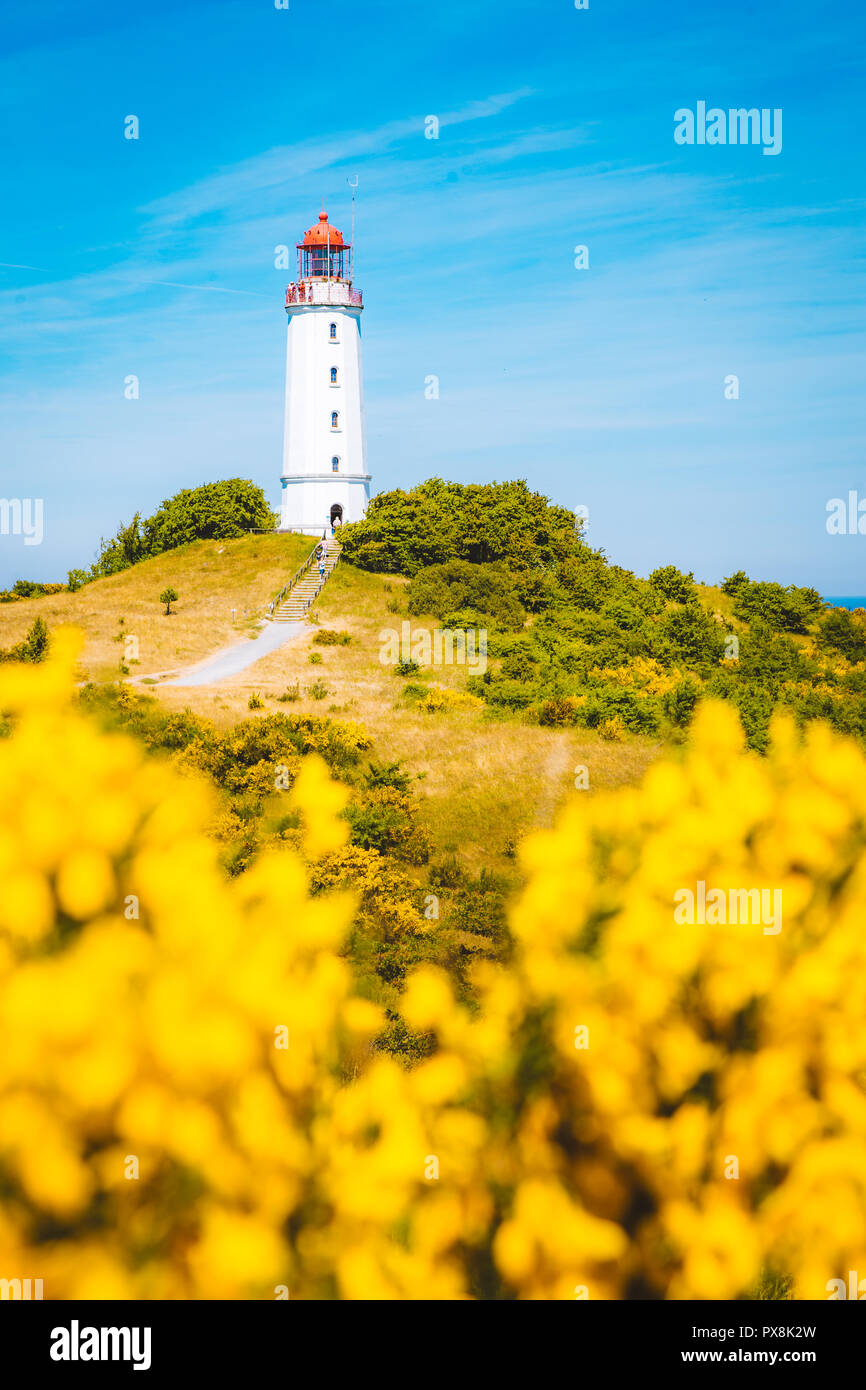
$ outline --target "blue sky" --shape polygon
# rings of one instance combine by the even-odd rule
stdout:
[[[828,536],[825,503],[854,489],[865,499],[862,72],[865,20],[861,3],[749,0],[688,7],[601,0],[578,12],[572,0],[364,0],[216,3],[152,0],[144,5],[4,0],[0,71],[3,190],[0,243],[0,496],[44,498],[46,535],[40,547],[0,535],[0,580],[57,578],[92,559],[100,536],[183,487],[224,476],[253,477],[279,503],[287,272],[274,268],[274,247],[296,242],[326,201],[333,223],[349,232],[350,178],[358,177],[357,282],[363,288],[368,447],[374,490],[411,485],[433,475],[469,482],[520,477],[559,502],[589,508],[589,539],[639,574],[670,561],[712,582],[736,569],[837,594],[865,593],[866,536]],[[677,146],[673,112],[697,105],[783,109],[783,152],[770,158],[757,146]],[[139,116],[140,140],[124,140],[124,117]],[[589,246],[589,269],[574,269],[574,246]],[[124,379],[139,376],[140,399],[124,399]],[[724,399],[727,375],[739,376],[739,400]],[[425,378],[440,377],[440,399],[425,399]],[[428,115],[440,118],[440,139],[424,139]]]

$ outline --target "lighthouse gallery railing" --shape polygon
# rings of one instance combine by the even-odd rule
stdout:
[[[351,288],[343,282],[335,281],[323,281],[289,285],[286,292],[286,305],[316,304],[340,306],[362,307],[363,302],[362,292]]]

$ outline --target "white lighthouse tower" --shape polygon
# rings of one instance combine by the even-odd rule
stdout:
[[[370,497],[370,476],[367,471],[360,322],[363,305],[361,292],[352,287],[352,248],[323,212],[298,246],[298,279],[287,288],[288,337],[285,424],[282,478],[281,529],[319,535],[327,528],[362,519]]]

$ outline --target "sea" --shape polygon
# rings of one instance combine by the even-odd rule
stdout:
[[[866,608],[866,596],[824,596],[824,601],[833,606],[851,610],[859,608]]]

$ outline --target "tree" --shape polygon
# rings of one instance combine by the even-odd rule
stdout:
[[[833,607],[822,620],[819,627],[819,642],[825,648],[839,652],[850,662],[857,663],[866,660],[866,624],[847,610]]]
[[[735,596],[741,589],[748,586],[751,582],[748,576],[743,570],[735,571],[731,576],[724,579],[720,587],[723,592],[731,596]]]
[[[179,596],[176,590],[172,587],[168,587],[160,594],[159,601],[165,605],[165,615],[171,615],[171,603],[177,601]]]
[[[239,537],[251,530],[271,530],[275,520],[261,489],[249,481],[235,478],[184,490],[162,504],[155,514],[143,523],[144,543],[148,554],[157,554],[200,539],[222,539]]]
[[[99,552],[91,570],[92,577],[96,578],[112,575],[132,566],[148,555],[141,532],[141,513],[136,513],[128,525],[120,525],[115,536],[109,540],[101,539]]]
[[[693,572],[683,573],[675,566],[671,564],[653,570],[649,577],[649,582],[652,587],[662,594],[665,599],[683,604],[691,601],[696,597]]]
[[[139,512],[128,525],[121,525],[113,539],[101,541],[99,553],[90,571],[91,579],[114,574],[150,557],[198,540],[236,538],[252,530],[271,530],[276,524],[275,514],[271,512],[261,488],[246,480],[230,479],[182,491],[164,502],[152,517],[142,520]]]
[[[581,551],[581,522],[572,511],[551,504],[542,494],[531,492],[524,480],[469,486],[433,478],[408,491],[396,490],[375,496],[363,521],[341,528],[342,558],[373,572],[414,574],[420,569],[458,559],[478,564],[500,561],[516,571],[542,571]]]
[[[415,616],[430,613],[450,624],[452,615],[469,613],[472,623],[475,615],[489,616],[498,626],[508,629],[521,629],[526,616],[515,592],[514,577],[504,565],[476,565],[460,560],[452,560],[442,565],[426,567],[415,574],[409,586],[409,613]]]
[[[31,664],[39,664],[43,662],[48,654],[50,642],[49,630],[43,618],[39,616],[34,620],[23,641],[10,648],[0,652],[0,662],[23,662]]]
[[[811,623],[823,612],[824,604],[817,590],[808,587],[784,586],[774,582],[749,581],[745,583],[739,583],[733,592],[735,616],[750,622],[761,620],[777,630],[804,634],[808,632]],[[732,580],[726,580],[724,584],[730,584]]]

